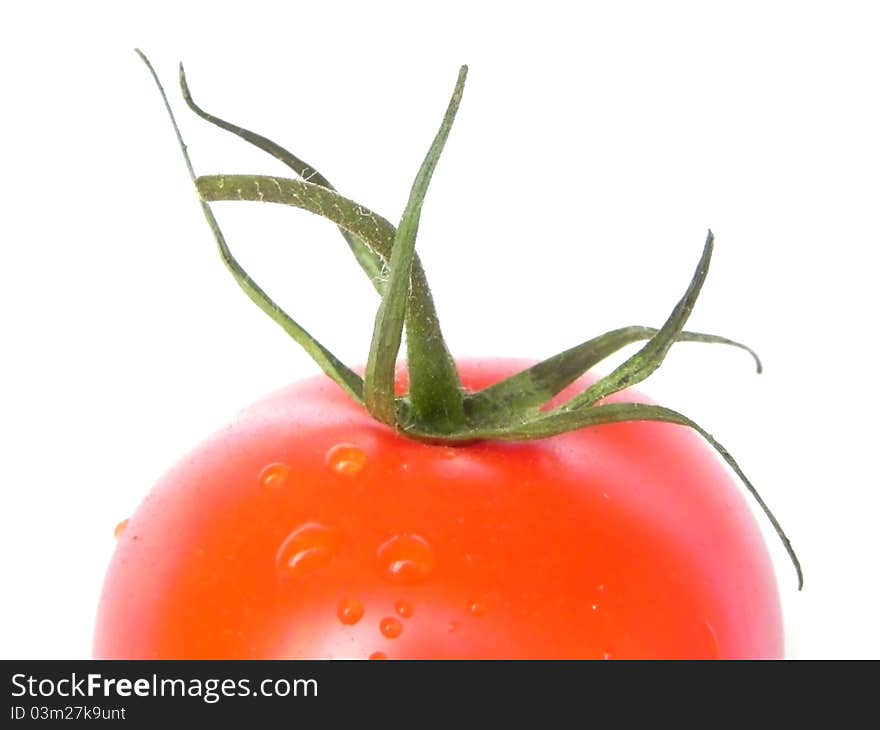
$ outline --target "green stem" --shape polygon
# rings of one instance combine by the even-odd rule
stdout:
[[[407,341],[409,354],[411,412],[423,425],[429,423],[440,432],[454,430],[464,419],[461,390],[453,359],[447,349],[425,275],[418,257],[414,255],[411,268],[411,279],[406,312]],[[211,175],[197,178],[197,188],[204,201],[246,201],[282,204],[300,208],[325,218],[364,243],[390,268],[396,232],[392,224],[378,214],[326,187],[297,179],[251,175]]]
[[[389,281],[376,318],[373,337],[364,376],[364,393],[366,406],[375,418],[390,425],[398,423],[394,389],[396,359],[401,342],[413,267],[415,244],[423,202],[435,168],[449,134],[460,102],[468,68],[463,65],[442,123],[414,181],[408,202],[396,232],[390,263]],[[409,359],[411,416],[417,420],[427,417],[432,421],[440,416],[444,422],[431,424],[438,431],[453,431],[464,419],[461,389],[453,363],[448,354],[438,362],[430,360],[436,351],[432,344],[442,340],[436,320],[425,316],[425,312],[413,312],[419,325],[413,332],[413,340],[409,346]]]
[[[407,308],[408,314],[405,322],[411,383],[412,415],[421,422],[433,422],[439,430],[453,430],[461,421],[464,413],[460,407],[460,386],[453,359],[446,346],[424,270],[416,257],[413,263],[411,287]],[[194,101],[181,63],[179,80],[184,99],[192,111],[206,121],[237,136],[269,154],[287,166],[305,181],[332,190],[336,189],[326,177],[315,168],[280,145],[264,136],[224,120],[205,111]],[[383,274],[387,267],[390,251],[384,255],[377,252],[360,237],[340,226],[340,231],[356,259],[380,295],[384,293],[385,281]]]

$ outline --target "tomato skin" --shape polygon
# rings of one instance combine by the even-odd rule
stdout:
[[[124,528],[108,571],[98,613],[93,655],[99,658],[367,658],[378,652],[392,658],[780,658],[783,654],[782,620],[775,576],[761,533],[740,487],[697,434],[677,425],[644,422],[604,425],[533,442],[472,444],[462,447],[422,444],[400,437],[349,400],[329,379],[321,376],[292,385],[259,402],[177,464],[150,493]],[[524,367],[520,360],[460,362],[464,387],[480,389]],[[610,400],[644,400],[630,390]]]

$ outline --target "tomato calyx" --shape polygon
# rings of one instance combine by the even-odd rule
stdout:
[[[735,472],[773,526],[796,570],[799,590],[804,585],[801,565],[783,528],[729,451],[700,425],[670,408],[639,403],[602,403],[603,399],[647,379],[662,363],[672,345],[679,341],[722,344],[746,350],[752,357],[759,374],[763,365],[755,352],[742,343],[717,335],[683,330],[707,275],[715,238],[709,230],[697,267],[685,292],[661,327],[630,326],[604,333],[545,360],[477,393],[465,392],[445,342],[424,270],[415,251],[422,205],[435,168],[451,130],[463,93],[468,67],[462,66],[440,127],[415,178],[405,209],[397,226],[362,205],[339,194],[323,174],[286,149],[263,136],[209,114],[194,102],[181,65],[179,79],[184,101],[197,116],[263,150],[290,168],[297,177],[230,174],[197,176],[164,89],[147,57],[138,50],[160,91],[188,169],[223,262],[249,298],[286,331],[337,385],[374,417],[407,437],[431,443],[462,444],[480,440],[521,440],[538,439],[592,426],[625,421],[660,421],[684,426],[699,433]],[[209,205],[222,200],[283,204],[309,211],[336,224],[354,256],[381,297],[363,378],[343,363],[270,298],[236,261]],[[642,347],[606,376],[567,401],[549,410],[545,407],[559,393],[600,362],[627,345],[643,341]],[[405,327],[406,332],[408,392],[395,395],[395,373]]]

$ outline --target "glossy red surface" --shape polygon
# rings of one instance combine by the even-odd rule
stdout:
[[[605,425],[529,443],[480,443],[462,447],[427,445],[406,440],[370,418],[323,375],[291,386],[261,401],[178,463],[146,498],[123,530],[106,579],[98,615],[93,654],[103,658],[506,658],[770,658],[783,656],[782,623],[775,576],[762,537],[739,484],[697,435],[680,426],[652,422]],[[518,370],[521,361],[462,362],[462,381],[474,390]],[[639,397],[627,391],[617,401]]]

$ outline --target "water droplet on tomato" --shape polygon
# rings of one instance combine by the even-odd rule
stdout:
[[[278,566],[288,574],[300,576],[312,571],[325,564],[332,558],[337,546],[338,539],[334,530],[315,522],[308,522],[297,528],[288,535],[277,552],[276,559]]]
[[[399,637],[403,630],[403,627],[400,621],[392,617],[386,617],[381,620],[379,627],[380,631],[385,638],[393,639]]]
[[[346,625],[354,625],[361,619],[364,613],[364,609],[362,604],[359,600],[352,598],[346,598],[341,600],[337,608],[337,616],[342,623]]]
[[[386,660],[387,656],[385,653],[377,651],[370,654],[369,659],[372,660]]]
[[[259,475],[258,479],[261,486],[270,489],[275,489],[284,485],[289,477],[290,469],[287,465],[279,462],[275,462],[270,464],[263,468]]]
[[[377,554],[385,577],[393,582],[409,584],[415,583],[425,580],[432,572],[434,565],[434,557],[432,548],[426,539],[416,534],[397,534],[378,547]]]
[[[395,603],[395,609],[398,614],[399,615],[404,618],[410,618],[413,614],[413,609],[412,605],[405,600],[401,599]]]
[[[486,602],[480,599],[478,599],[471,602],[468,608],[470,615],[477,617],[482,617],[486,612]]]
[[[361,471],[367,463],[367,457],[364,451],[356,445],[348,444],[336,444],[329,449],[326,455],[326,463],[330,470],[336,473],[346,475],[352,475]]]
[[[599,606],[596,604],[591,604],[590,608],[592,612],[596,613],[599,609]]]
[[[114,529],[113,535],[117,540],[122,534],[127,526],[129,521],[128,519],[124,519],[117,524]]]
[[[613,655],[611,651],[607,649],[603,651],[602,655],[602,659],[605,660],[609,660],[613,659]]]

